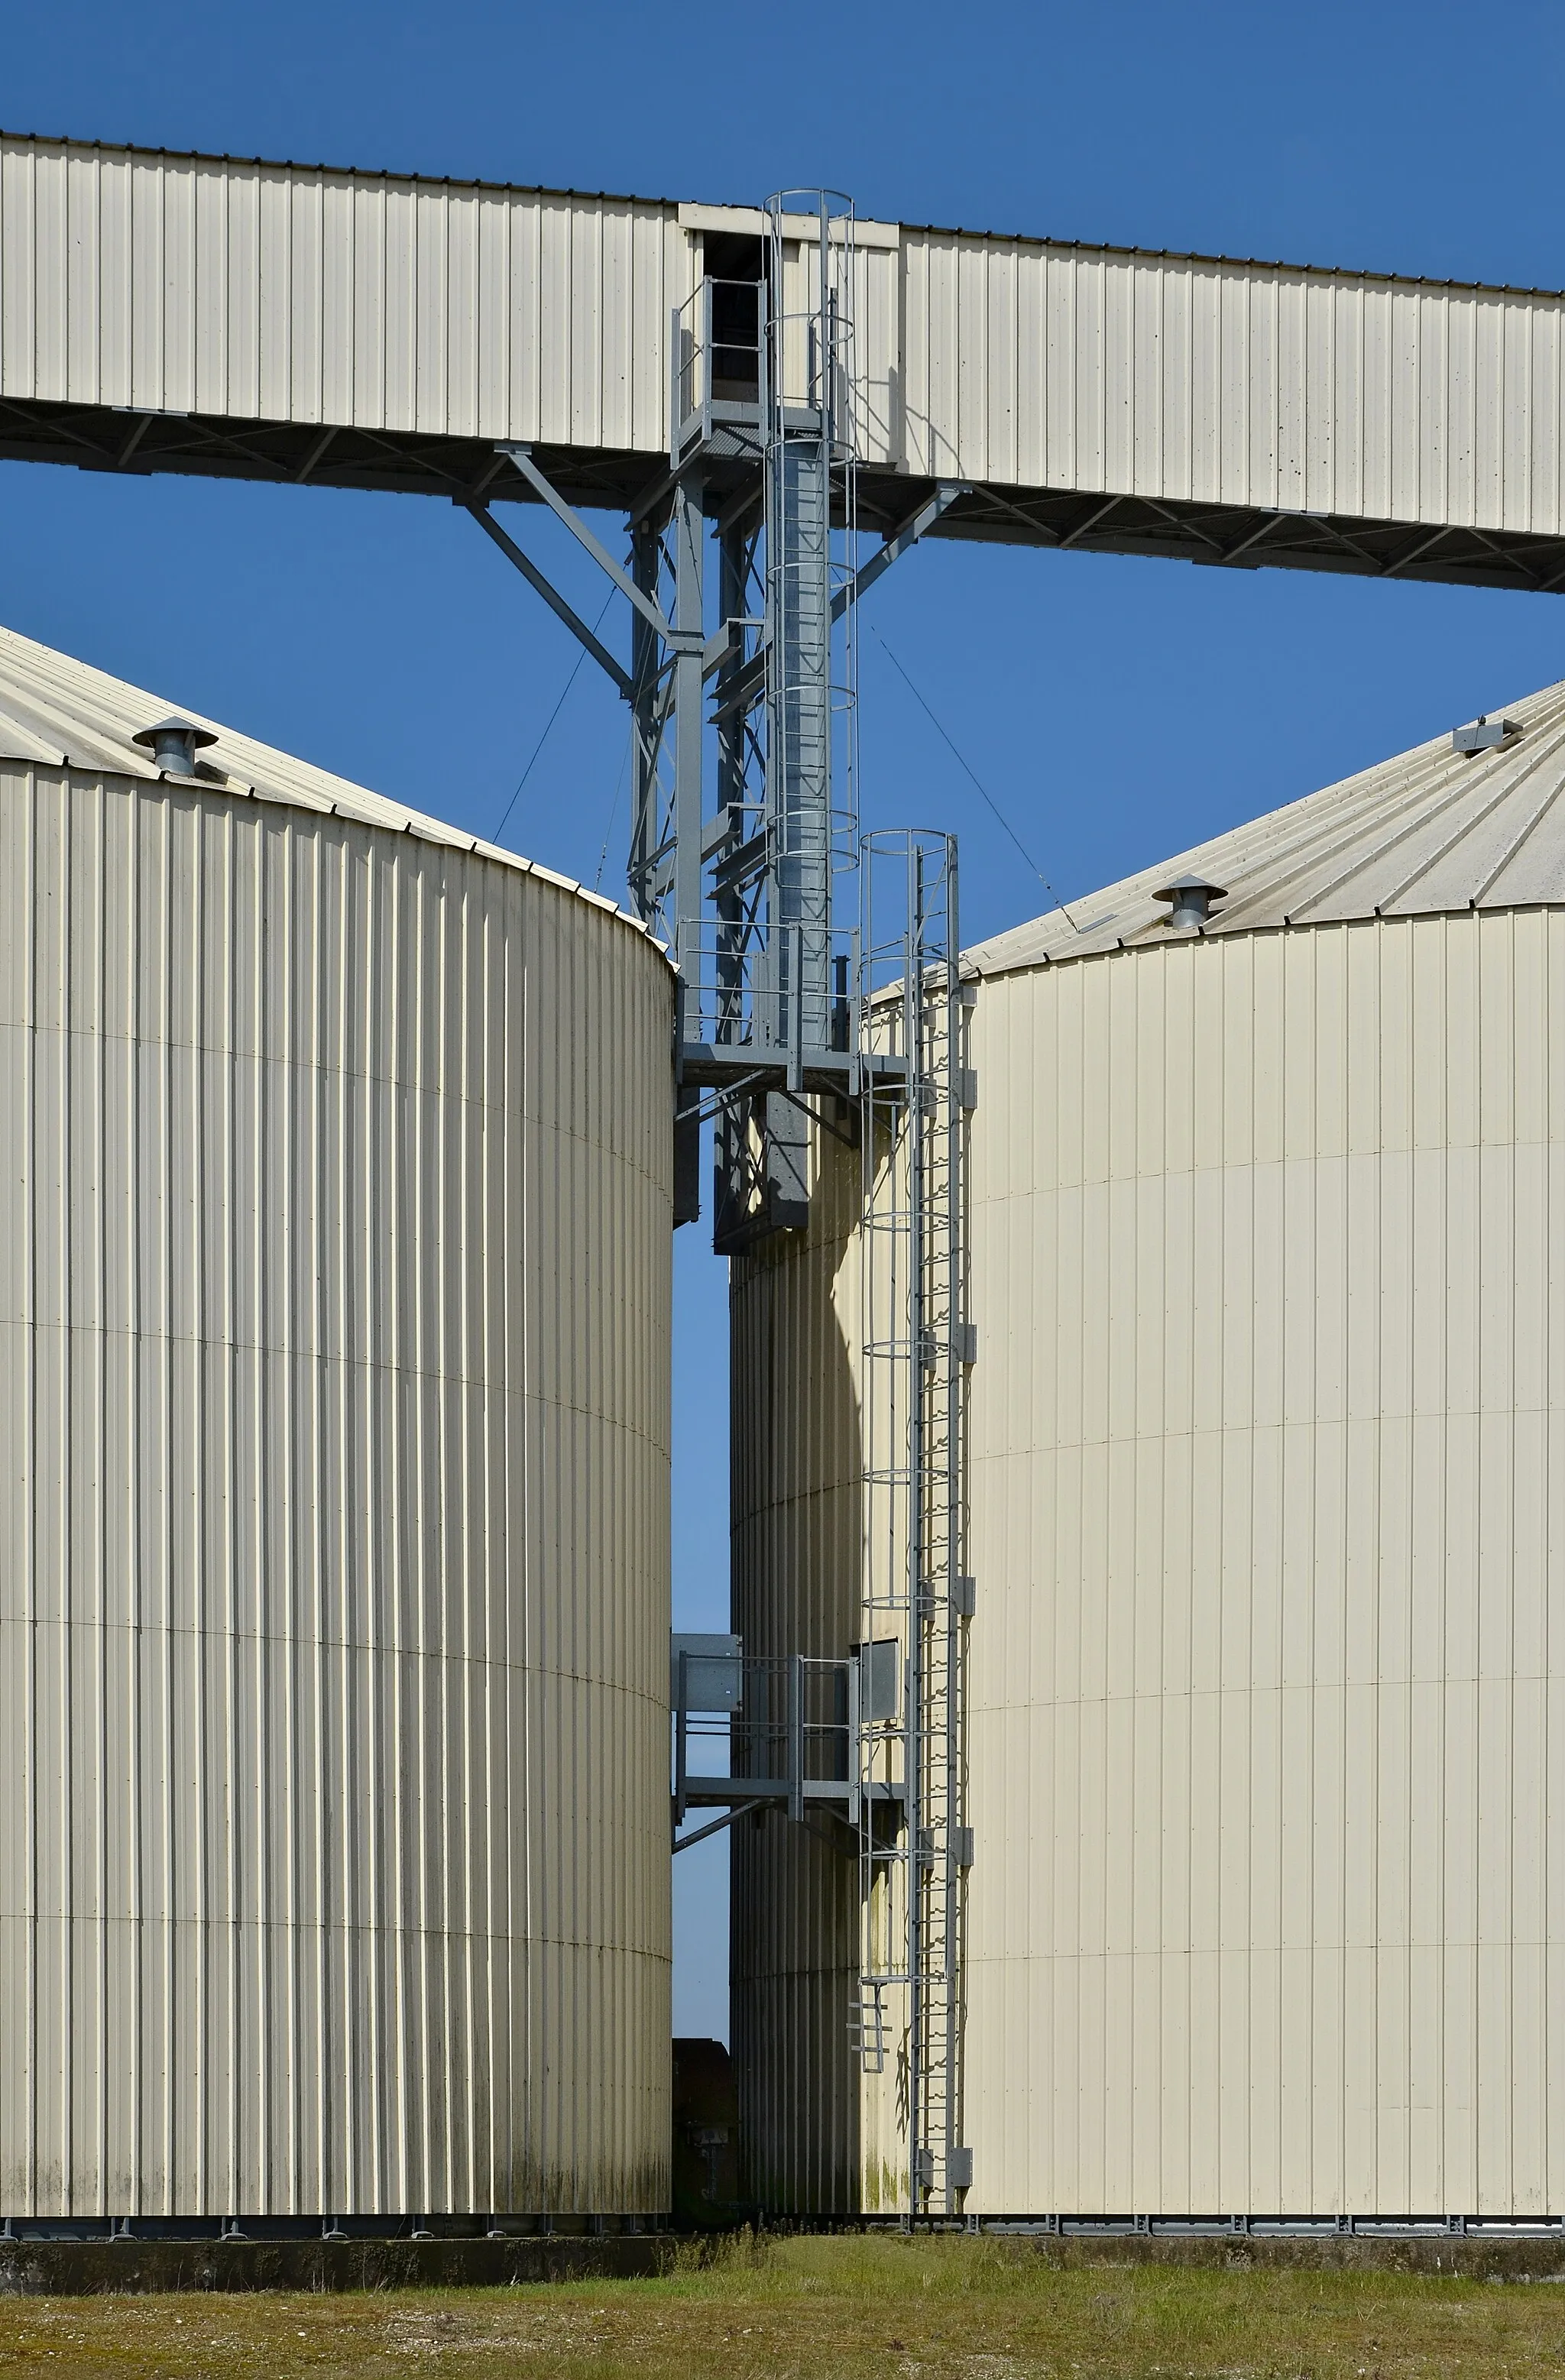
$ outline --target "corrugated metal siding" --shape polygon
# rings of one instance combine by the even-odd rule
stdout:
[[[670,1933],[665,1809],[670,1299],[669,975],[654,947],[611,915],[521,871],[373,827],[229,796],[13,767],[0,772],[0,1135],[7,1159],[0,1235],[0,1984],[10,2043],[0,2070],[0,2212],[21,2214],[649,2210],[666,2204]]]
[[[866,223],[855,246],[849,292],[853,330],[852,362],[858,456],[867,466],[897,468],[904,458],[904,432],[901,358],[902,275],[897,227]],[[782,303],[786,322],[782,342],[785,395],[808,404],[813,382],[813,339],[807,326],[819,299],[819,238],[783,242]],[[715,221],[715,211],[702,210],[703,219]]]
[[[861,1527],[855,1381],[858,1359],[857,1157],[829,1142],[802,1248],[770,1246],[735,1261],[732,1272],[732,1508],[734,1621],[750,1655],[843,1657],[858,1628]],[[771,1813],[733,1828],[732,2032],[749,2192],[775,2212],[846,2212],[859,2204],[857,2071],[849,2046],[849,2011],[858,1961],[858,1886],[855,1862],[843,1846]]]
[[[1357,925],[1145,951],[984,984],[973,1035],[983,1098],[973,1136],[973,1556],[980,1594],[972,1636],[968,2105],[977,2210],[1535,2215],[1565,2208],[1565,1866],[1547,1818],[1565,1779],[1565,913],[1539,912]]]
[[[1536,908],[1186,941],[985,981],[973,1023],[971,1284],[980,1357],[972,1373],[970,1811],[977,1840],[968,1900],[965,2137],[976,2152],[969,2211],[1000,2214],[1558,2215],[1565,2205],[1565,1870],[1547,1821],[1565,1779],[1565,911]],[[742,1275],[735,1301],[740,1580],[771,1583],[739,1617],[784,1639],[814,1560],[833,1576],[840,1538],[817,1546],[823,1482],[846,1481],[857,1461],[857,1413],[830,1385],[856,1345],[843,1289],[858,1276],[835,1216],[802,1245]],[[772,1888],[736,1903],[735,2039],[781,1976],[833,1969],[805,1892],[740,1849],[737,1874]],[[762,2129],[763,2180],[842,2154],[840,2119],[811,2090],[807,2039],[757,2031],[749,2119]],[[861,2187],[897,2141],[886,2091],[860,2085]],[[760,1351],[769,1419],[746,1425]]]
[[[700,226],[755,226],[753,212],[678,205],[10,138],[0,141],[0,396],[665,455],[668,321],[700,271]],[[1006,485],[1557,535],[1565,530],[1565,299],[1553,296],[867,224],[855,295],[866,459],[875,465]]]
[[[1557,534],[1565,516],[1565,376],[1560,298],[1024,241],[904,229],[903,327],[906,467],[916,472],[1035,487]]]
[[[0,395],[17,398],[566,445],[667,452],[667,318],[689,289],[693,246],[669,205],[12,139],[0,143]]]

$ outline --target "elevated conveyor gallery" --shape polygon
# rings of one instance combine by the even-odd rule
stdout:
[[[668,468],[671,319],[708,275],[758,273],[762,217],[750,211],[12,138],[0,139],[0,455],[142,472],[165,469],[469,496],[530,496],[495,444],[529,442],[548,477],[576,504],[632,509]],[[885,529],[912,517],[937,480],[965,483],[931,534],[1156,553],[1226,566],[1280,565],[1537,589],[1565,587],[1565,377],[1559,295],[1085,246],[1047,239],[859,223],[860,523]]]

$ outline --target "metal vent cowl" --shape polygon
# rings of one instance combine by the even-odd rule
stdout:
[[[194,777],[197,773],[197,750],[216,743],[215,733],[177,716],[173,716],[135,733],[131,741],[152,751],[162,772],[173,776]]]
[[[1167,925],[1171,932],[1189,935],[1201,932],[1208,921],[1213,905],[1227,897],[1226,889],[1193,876],[1185,876],[1155,892],[1153,898],[1171,904]]]

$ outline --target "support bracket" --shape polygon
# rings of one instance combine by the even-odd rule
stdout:
[[[719,1817],[681,1837],[676,1835],[672,1841],[672,1851],[675,1853],[731,1826],[737,1818],[766,1805],[761,1799],[753,1797],[738,1803]]]
[[[587,552],[671,650],[685,650],[687,641],[675,630],[654,600],[617,564],[572,506],[560,495],[535,462],[529,446],[507,443],[499,447]],[[696,650],[703,648],[704,638],[696,638]]]
[[[480,503],[454,499],[464,506],[613,681],[624,699],[635,701],[637,690],[632,678],[540,569]]]
[[[941,481],[923,504],[888,537],[880,548],[832,598],[832,619],[840,619],[850,604],[857,601],[892,565],[925,536],[959,498],[971,492],[965,481]]]

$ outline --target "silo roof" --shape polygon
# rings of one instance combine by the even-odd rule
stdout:
[[[1170,904],[1154,895],[1183,878],[1225,889],[1202,930],[1207,935],[1312,927],[1350,920],[1565,904],[1565,680],[1488,714],[1489,733],[1504,724],[1503,740],[1469,756],[1454,749],[1452,731],[967,950],[964,971],[989,977],[1167,940]]]
[[[623,919],[638,933],[647,930],[613,901],[542,866],[229,728],[185,704],[146,691],[7,628],[0,627],[0,761],[124,777],[270,801],[374,826],[474,854],[544,880]],[[176,709],[185,722],[212,735],[189,778],[161,771],[147,747],[133,740],[138,734],[165,722]]]

